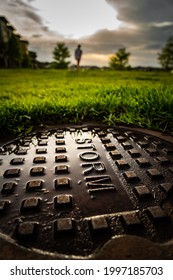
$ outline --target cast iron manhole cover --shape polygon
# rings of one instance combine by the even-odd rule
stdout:
[[[66,128],[59,130],[53,130],[36,133],[13,141],[1,147],[0,158],[0,228],[1,232],[11,237],[23,246],[37,248],[49,252],[87,256],[113,236],[126,235],[137,235],[156,242],[163,243],[173,238],[173,145],[156,137],[132,131],[114,128]]]

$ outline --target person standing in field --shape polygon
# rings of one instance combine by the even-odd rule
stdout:
[[[82,53],[83,53],[81,49],[81,45],[78,45],[75,51],[75,58],[77,62],[77,68],[79,71],[81,58],[82,57]]]

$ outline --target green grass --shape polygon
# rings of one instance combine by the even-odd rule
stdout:
[[[59,124],[68,123],[79,124],[89,121],[99,121],[111,125],[115,125],[120,123],[134,125],[159,130],[173,132],[173,76],[171,73],[151,72],[119,71],[111,71],[87,70],[83,71],[49,70],[0,70],[0,130],[4,132],[12,132],[18,134],[31,131],[34,128],[45,123],[54,123]]]

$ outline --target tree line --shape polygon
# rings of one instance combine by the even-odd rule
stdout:
[[[34,52],[30,51],[28,53],[22,54],[21,50],[20,43],[16,35],[12,35],[9,40],[6,44],[2,39],[0,33],[0,51],[3,55],[7,59],[9,68],[20,67],[29,67],[36,68],[38,63],[36,59],[38,55]],[[70,52],[68,48],[64,42],[58,42],[55,47],[53,51],[53,56],[54,60],[51,64],[51,68],[62,69],[67,69],[70,64],[69,57],[70,59]],[[160,53],[158,53],[158,61],[162,68],[169,71],[173,69],[173,36],[170,36],[166,42],[164,47],[162,48]],[[117,52],[110,57],[109,61],[109,65],[110,69],[121,70],[130,69],[129,60],[131,53],[127,52],[126,48],[119,48]]]
[[[3,65],[0,67],[10,68],[14,68],[23,67],[21,68],[30,67],[35,68],[37,63],[36,58],[38,57],[37,56],[36,52],[30,51],[24,52],[22,51],[21,42],[18,37],[14,34],[11,35],[8,41],[4,42],[1,32],[0,33],[0,53],[3,59]]]
[[[54,68],[61,69],[65,69],[69,67],[70,61],[67,61],[68,58],[69,60],[70,54],[68,47],[62,42],[59,43],[58,42],[53,52],[53,56],[55,60],[52,65]],[[131,54],[130,52],[127,52],[126,48],[119,48],[117,52],[110,57],[109,62],[109,67],[112,69],[117,70],[121,70],[130,69],[131,67],[129,64],[129,58]],[[161,66],[164,70],[168,70],[168,71],[173,69],[173,36],[172,36],[170,37],[169,37],[163,48],[162,48],[160,53],[158,53],[158,61]]]

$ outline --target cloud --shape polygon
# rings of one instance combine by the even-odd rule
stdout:
[[[172,23],[173,15],[173,1],[171,0],[140,0],[142,1],[136,0],[130,0],[126,1],[118,0],[106,0],[106,2],[112,6],[118,13],[118,19],[123,21],[126,22],[139,25],[140,24],[146,24],[149,22],[158,22],[171,21]]]
[[[151,26],[160,27],[162,27],[173,26],[173,22],[165,21],[163,22],[155,22],[151,23]]]
[[[32,38],[39,38],[43,36],[40,34],[34,34],[33,33]]]
[[[38,13],[47,20],[50,28],[55,29],[57,28],[59,31],[63,33],[66,38],[80,38],[83,36],[87,36],[97,31],[98,29],[107,28],[111,30],[115,29],[120,24],[116,17],[116,12],[107,4],[105,0],[69,0],[37,0],[31,4],[39,9]]]
[[[38,10],[32,7],[29,3],[29,1],[19,0],[11,0],[3,1],[5,0],[0,0],[0,6],[1,14],[7,17],[11,24],[15,26],[18,32],[22,34],[27,37],[28,36],[34,32],[32,31],[36,32],[40,30],[41,29],[46,32],[48,32],[49,31],[43,20],[38,14]]]
[[[41,17],[36,14],[35,12],[28,10],[27,9],[24,13],[25,16],[35,22],[42,25],[42,21]]]

